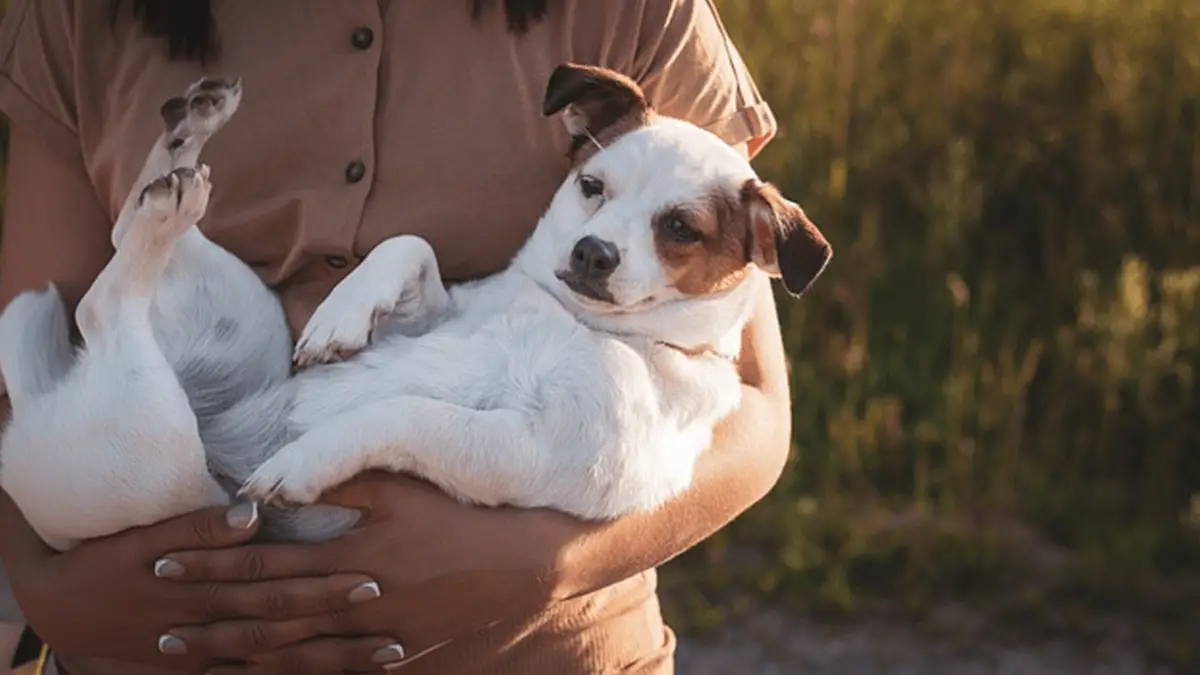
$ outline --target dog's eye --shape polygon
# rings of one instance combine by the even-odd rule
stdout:
[[[579,177],[579,184],[581,192],[585,199],[591,199],[595,197],[603,195],[605,187],[603,181],[593,176],[584,174]]]
[[[665,232],[671,237],[677,241],[683,243],[694,243],[700,241],[701,237],[700,233],[690,226],[680,216],[671,216],[664,221],[662,225]]]

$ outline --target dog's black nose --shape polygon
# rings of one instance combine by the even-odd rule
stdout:
[[[588,236],[578,241],[572,251],[570,265],[571,271],[582,278],[595,281],[604,279],[611,275],[620,262],[620,255],[615,245],[592,236]]]

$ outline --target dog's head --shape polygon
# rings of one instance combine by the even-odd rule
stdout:
[[[568,64],[556,68],[546,90],[543,114],[560,116],[572,138],[570,157],[574,167],[539,224],[539,236],[544,236],[538,262],[552,264],[557,282],[569,292],[559,294],[591,314],[629,314],[672,303],[717,297],[737,287],[756,268],[779,280],[792,295],[801,295],[823,271],[833,252],[827,240],[798,205],[786,199],[771,185],[760,181],[746,159],[716,136],[693,125],[656,114],[635,82],[618,73],[601,68]]]

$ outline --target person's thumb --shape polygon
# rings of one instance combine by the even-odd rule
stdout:
[[[323,494],[319,500],[321,504],[359,511],[364,514],[363,520],[370,520],[391,513],[397,506],[399,500],[403,500],[407,504],[412,497],[419,496],[422,491],[441,494],[440,490],[428,482],[408,476],[377,470],[365,472]]]
[[[175,517],[145,528],[139,537],[155,550],[150,552],[156,556],[169,551],[209,549],[236,546],[248,542],[257,532],[261,524],[260,509],[256,502],[238,502],[229,506],[211,507]]]

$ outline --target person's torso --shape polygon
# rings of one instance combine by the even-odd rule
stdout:
[[[636,41],[637,16],[580,2],[551,3],[551,14],[519,39],[510,35],[497,5],[473,23],[468,2],[330,2],[326,0],[213,0],[221,52],[210,65],[166,61],[164,41],[144,35],[126,18],[108,31],[107,2],[79,3],[77,21],[95,28],[77,31],[79,58],[94,59],[87,79],[75,82],[83,156],[102,205],[114,219],[160,129],[159,106],[202,75],[241,76],[246,96],[235,118],[209,144],[201,160],[212,166],[213,198],[201,230],[255,268],[281,296],[293,331],[298,331],[321,299],[382,239],[401,234],[420,234],[434,246],[443,276],[452,281],[476,278],[502,269],[526,239],[569,167],[562,124],[540,115],[544,88],[552,69],[563,61],[582,61],[628,70]],[[669,673],[675,638],[659,614],[652,571],[524,620],[497,625],[423,656],[404,670],[413,673],[557,675],[563,673]],[[61,655],[72,675],[148,675],[155,671]]]
[[[202,75],[242,77],[246,96],[236,117],[208,145],[201,160],[212,166],[214,192],[202,230],[260,271],[264,279],[288,295],[302,296],[286,307],[295,322],[382,239],[400,234],[420,234],[434,246],[443,275],[450,280],[472,279],[502,269],[524,241],[568,170],[567,138],[560,122],[541,116],[544,87],[554,67],[569,59],[628,69],[635,39],[614,40],[608,32],[633,30],[618,19],[581,29],[576,22],[621,12],[586,11],[587,17],[574,17],[576,3],[556,3],[549,16],[518,38],[506,32],[503,13],[494,8],[474,22],[466,2],[298,2],[217,0],[213,3],[220,42],[219,58],[208,64],[166,61],[163,40],[143,35],[127,18],[109,32],[104,8],[88,9],[96,26],[82,34],[78,52],[96,60],[85,82],[76,83],[80,135],[85,161],[103,206],[114,219],[161,128],[158,107]]]

